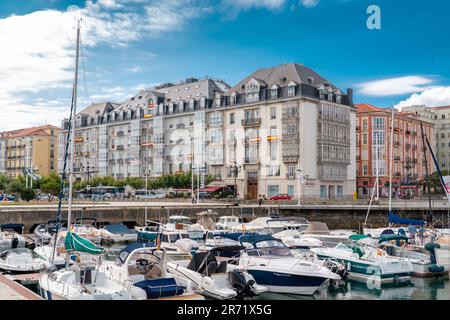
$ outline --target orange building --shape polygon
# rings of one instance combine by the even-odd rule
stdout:
[[[389,197],[389,185],[390,163],[392,110],[387,108],[380,108],[367,104],[357,104],[356,144],[357,148],[357,190],[359,198],[370,198],[374,191],[374,196]],[[393,193],[394,197],[410,198],[419,195],[421,191],[419,184],[426,176],[425,160],[423,152],[422,136],[419,116],[412,114],[405,114],[396,111],[394,117],[393,162],[392,171]],[[434,123],[422,120],[424,137],[428,137],[431,146],[435,146]],[[431,153],[426,151],[428,170],[430,174],[435,171]],[[374,190],[378,170],[378,190]]]

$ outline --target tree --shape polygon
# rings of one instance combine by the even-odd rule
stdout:
[[[6,189],[8,193],[18,195],[25,189],[25,185],[21,183],[18,179],[16,179],[9,182]]]
[[[33,188],[29,187],[21,190],[20,194],[20,198],[28,202],[31,200],[33,200],[35,197],[35,190]]]
[[[8,185],[11,181],[11,180],[8,176],[1,174],[0,175],[0,192],[3,192],[1,191],[6,190]]]
[[[49,193],[54,196],[58,194],[60,194],[59,193],[61,189],[61,179],[59,175],[53,171],[48,174],[50,175],[42,178],[40,182],[42,192]]]

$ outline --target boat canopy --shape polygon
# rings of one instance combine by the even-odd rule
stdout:
[[[23,233],[24,225],[25,224],[17,224],[12,223],[8,224],[4,224],[0,225],[0,230],[4,231],[7,230],[11,230],[21,234]]]
[[[105,229],[111,233],[116,234],[131,234],[136,233],[136,231],[128,228],[128,227],[123,224],[108,224],[110,225],[105,225],[104,228]]]
[[[67,251],[76,251],[88,253],[93,254],[102,254],[104,250],[105,249],[101,247],[96,245],[90,241],[84,238],[83,238],[76,234],[71,232],[68,232],[65,238],[65,247]]]
[[[402,224],[421,225],[425,225],[425,222],[421,220],[417,220],[413,219],[405,218],[400,217],[392,212],[389,212],[389,223],[394,224]]]
[[[378,242],[380,243],[390,241],[397,240],[401,241],[400,240],[408,241],[409,239],[409,238],[403,235],[393,234],[383,234],[385,235],[380,235]]]

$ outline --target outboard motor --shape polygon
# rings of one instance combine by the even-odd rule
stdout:
[[[430,259],[432,264],[434,264],[429,267],[429,271],[435,273],[440,273],[444,272],[444,266],[439,266],[437,263],[436,252],[435,250],[441,247],[440,246],[438,243],[433,243],[431,242],[424,245],[425,249],[430,252]]]
[[[340,276],[342,280],[346,280],[349,274],[345,266],[345,265],[335,261],[329,260],[328,259],[325,263],[325,267],[326,267],[332,272],[339,275]]]
[[[14,237],[11,241],[11,248],[13,249],[17,248],[19,243],[19,239],[16,237]]]
[[[237,298],[241,299],[244,297],[251,297],[255,296],[255,295],[252,289],[253,284],[255,284],[255,280],[249,280],[248,282],[243,272],[236,269],[235,269],[229,273],[229,280],[232,287],[236,289],[237,294]]]

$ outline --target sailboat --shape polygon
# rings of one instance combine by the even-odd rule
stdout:
[[[111,280],[90,261],[82,264],[80,260],[68,267],[70,252],[82,252],[94,255],[101,255],[104,250],[90,241],[81,237],[75,233],[71,227],[71,218],[73,194],[74,150],[75,124],[77,93],[78,65],[80,44],[80,39],[81,19],[79,19],[77,27],[76,59],[75,70],[75,76],[69,125],[65,150],[64,164],[59,197],[58,211],[56,221],[56,232],[54,238],[52,254],[51,260],[44,263],[45,270],[40,274],[39,284],[41,296],[48,300],[131,300],[131,294],[130,285],[117,283]],[[66,173],[67,159],[69,144],[71,151],[69,182],[68,221],[67,232],[64,237],[65,249],[67,253],[66,260],[66,267],[59,270],[55,270],[55,257],[56,253],[61,221],[61,211]],[[101,258],[97,260],[101,264]]]

